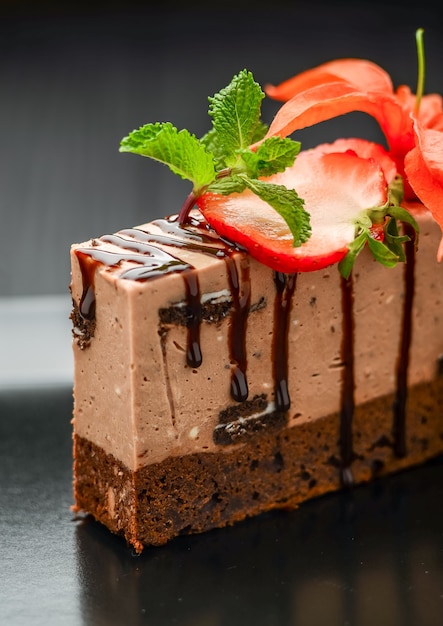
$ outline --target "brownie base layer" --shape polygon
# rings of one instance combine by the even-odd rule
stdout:
[[[110,454],[84,438],[74,434],[75,510],[89,513],[115,533],[120,534],[139,552],[147,545],[161,545],[179,535],[201,532],[228,525],[275,508],[294,508],[304,501],[343,487],[339,434],[340,415],[335,414],[271,434],[258,436],[249,443],[216,453],[211,452],[175,457],[131,471]],[[406,455],[400,458],[395,454],[392,438],[392,397],[385,397],[357,407],[353,419],[353,460],[350,464],[353,485],[418,464],[443,453],[443,376],[432,383],[421,385],[409,390],[406,426]]]

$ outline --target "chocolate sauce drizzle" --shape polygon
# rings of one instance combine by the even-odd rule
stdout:
[[[274,281],[276,289],[276,296],[274,306],[273,358],[275,401],[276,410],[280,412],[285,412],[289,410],[291,403],[288,388],[288,342],[289,324],[291,307],[296,285],[296,274],[284,274],[280,272],[274,272]]]
[[[160,232],[152,233],[139,228],[125,229],[114,235],[107,235],[93,241],[92,247],[76,249],[76,253],[82,274],[83,291],[78,308],[80,316],[87,321],[95,321],[95,295],[94,278],[97,267],[101,265],[118,268],[128,260],[136,264],[129,268],[121,268],[120,278],[141,281],[150,280],[172,272],[182,274],[186,290],[187,365],[197,369],[203,361],[200,339],[202,316],[201,296],[197,271],[189,264],[176,257],[158,245],[180,247],[225,259],[232,300],[232,311],[229,341],[231,365],[231,395],[238,404],[248,402],[246,333],[251,304],[251,292],[249,264],[240,262],[240,271],[233,256],[239,249],[219,237],[202,218],[192,218],[188,224],[182,225],[173,217],[152,222]],[[343,368],[339,439],[341,480],[343,485],[351,485],[353,481],[351,468],[354,457],[352,425],[355,407],[354,394],[354,294],[352,273],[350,278],[341,280],[343,323],[342,356]],[[415,286],[415,249],[414,234],[406,224],[406,231],[412,240],[406,244],[406,262],[404,268],[404,290],[402,330],[397,368],[397,386],[393,408],[393,451],[400,458],[406,454],[406,416],[407,380],[412,329],[412,309]],[[291,308],[296,290],[297,275],[274,272],[275,289],[273,343],[272,347],[275,408],[276,414],[286,414],[292,405],[288,389],[288,338]],[[103,250],[99,243],[109,243],[117,247],[115,251]]]
[[[343,316],[342,331],[343,333],[341,357],[343,365],[342,388],[340,419],[340,439],[339,437],[341,460],[340,464],[341,476],[341,481],[343,486],[350,486],[353,482],[351,467],[353,456],[353,445],[352,424],[355,406],[354,395],[355,384],[354,375],[354,305],[353,280],[352,273],[348,279],[341,277],[342,307]]]
[[[80,264],[83,283],[83,291],[79,308],[81,316],[85,319],[90,320],[95,316],[95,291],[94,280],[96,268],[100,265],[112,267],[117,267],[124,261],[129,261],[137,263],[137,267],[133,267],[122,272],[119,278],[137,280],[142,280],[155,278],[171,272],[182,272],[190,269],[190,265],[167,253],[162,250],[146,244],[135,245],[131,242],[116,235],[104,237],[100,240],[118,245],[127,250],[133,250],[135,254],[130,254],[103,250],[98,247],[79,249],[75,252]]]
[[[231,365],[231,396],[238,402],[242,402],[246,400],[249,392],[246,372],[247,368],[246,337],[246,330],[249,313],[251,296],[249,270],[249,266],[242,264],[241,269],[241,283],[235,261],[231,258],[227,257],[228,278],[233,302],[233,312],[230,330],[229,342]]]
[[[183,274],[184,278],[187,298],[187,307],[189,312],[187,322],[188,333],[186,358],[188,366],[192,368],[198,368],[202,363],[202,354],[200,340],[200,331],[202,316],[201,296],[198,278],[196,271],[192,270]]]
[[[158,219],[152,223],[160,229],[162,233],[149,233],[140,229],[125,229],[119,232],[120,238],[125,241],[124,237],[129,237],[142,242],[144,246],[149,245],[151,250],[160,250],[155,244],[185,248],[191,251],[203,252],[210,255],[229,259],[235,249],[222,243],[215,233],[208,230],[205,223],[195,219],[191,221],[192,230],[171,219]],[[200,367],[203,359],[200,342],[200,331],[202,316],[201,296],[197,272],[187,264],[182,268],[186,292],[187,326],[188,332],[186,358],[188,366],[194,369]],[[101,237],[102,241],[115,243],[115,236]],[[144,250],[137,245],[132,244],[133,249]]]
[[[193,219],[188,227],[182,227],[176,220],[167,218],[153,222],[162,233],[150,233],[136,228],[123,230],[114,235],[105,235],[94,241],[93,247],[78,249],[76,253],[82,274],[83,291],[79,306],[79,312],[82,318],[89,321],[95,317],[95,289],[94,282],[95,272],[98,266],[118,267],[125,261],[130,261],[138,265],[122,271],[119,278],[141,281],[156,278],[172,272],[183,273],[187,299],[187,326],[188,332],[186,356],[188,367],[197,368],[202,364],[202,354],[200,344],[200,329],[202,312],[200,292],[197,274],[192,266],[174,256],[157,245],[180,247],[201,252],[215,256],[228,258],[234,253],[234,248],[223,242],[201,220]],[[119,251],[100,250],[100,242],[113,244]]]
[[[406,438],[407,433],[406,424],[406,413],[410,351],[412,336],[412,316],[415,287],[415,260],[416,250],[414,229],[409,224],[404,224],[404,229],[410,240],[405,243],[405,251],[406,261],[403,267],[403,278],[404,292],[402,316],[402,326],[396,372],[396,388],[393,405],[392,444],[393,452],[397,458],[402,458],[407,455]],[[341,414],[340,428],[341,478],[343,486],[350,486],[353,482],[351,467],[354,458],[352,425],[355,406],[354,397],[355,382],[354,377],[354,299],[352,279],[352,273],[348,280],[341,278],[343,323],[342,360],[343,366]]]

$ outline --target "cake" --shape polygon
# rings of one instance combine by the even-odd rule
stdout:
[[[303,176],[317,156],[328,165],[350,163],[371,172],[377,163],[374,180],[382,179],[387,199],[400,178],[427,194],[425,207],[418,193],[405,197],[402,210],[395,204],[369,226],[360,218],[344,228],[346,243],[327,240],[321,255],[304,241],[281,248],[282,232],[303,234],[303,227],[289,228],[280,214],[276,247],[262,243],[256,231],[272,223],[261,197],[250,196],[258,183],[246,181],[246,190],[228,189],[206,182],[179,213],[71,246],[74,377],[74,510],[89,513],[140,552],[146,546],[163,544],[182,534],[197,533],[231,524],[273,509],[293,509],[306,500],[419,464],[443,452],[443,270],[437,258],[441,237],[441,224],[431,188],[405,172],[416,142],[401,163],[396,153],[394,173],[373,156],[380,149],[365,143],[371,155],[357,155],[361,142],[324,146],[294,158]],[[285,166],[262,180],[291,188],[292,169]],[[392,264],[372,241],[389,241],[400,262]],[[320,180],[313,196],[328,195],[328,186]],[[318,225],[313,212],[310,240],[317,242]],[[248,139],[254,153],[261,141],[252,130]],[[230,218],[231,206],[241,206],[242,219]],[[343,188],[350,190],[341,169],[335,173]],[[285,104],[275,119],[280,133]],[[304,206],[309,210],[313,201],[307,188]],[[150,140],[160,127],[144,129]],[[248,207],[258,208],[258,218],[248,214]],[[414,156],[428,162],[425,149]],[[353,249],[359,233],[362,244]],[[399,232],[395,218],[401,216]],[[157,144],[154,157],[160,160]]]

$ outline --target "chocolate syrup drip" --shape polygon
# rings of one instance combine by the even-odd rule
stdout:
[[[213,231],[208,231],[199,221],[193,224],[195,230],[192,230],[173,221],[166,219],[160,219],[153,222],[164,233],[151,233],[138,228],[126,229],[119,231],[118,235],[123,235],[134,239],[141,242],[147,242],[153,244],[162,244],[186,249],[219,257],[223,257],[232,254],[234,248],[230,247],[217,237]],[[104,237],[100,238],[105,241]]]
[[[341,465],[341,481],[344,486],[350,486],[353,482],[353,478],[351,470],[351,465],[353,458],[353,442],[352,425],[354,410],[354,390],[355,386],[354,373],[354,318],[353,305],[354,301],[353,288],[353,280],[352,273],[348,279],[341,277],[343,324],[342,357],[343,368],[342,389],[340,423],[340,443]]]
[[[274,304],[273,354],[275,405],[276,411],[285,412],[290,408],[291,402],[288,389],[288,337],[291,306],[296,285],[297,274],[284,274],[280,272],[274,272],[274,281],[276,288],[276,296]]]
[[[94,277],[97,266],[101,264],[110,267],[116,267],[123,261],[131,261],[136,262],[138,266],[122,272],[120,278],[139,280],[158,277],[169,272],[180,272],[190,269],[190,265],[161,250],[146,246],[142,249],[138,246],[134,246],[135,254],[128,254],[103,250],[97,247],[77,249],[76,253],[82,274],[83,290],[79,306],[79,310],[82,317],[90,321],[95,318],[95,292]],[[126,244],[126,240],[113,236],[115,245],[119,245],[119,240]],[[125,249],[131,249],[130,245],[125,245]]]
[[[102,237],[101,240],[116,244],[116,237],[127,242],[122,236],[130,237],[133,241],[130,245],[135,249],[146,244],[151,245],[159,244],[168,245],[224,258],[232,264],[231,256],[235,250],[220,240],[214,231],[209,231],[206,223],[196,219],[192,220],[189,226],[183,226],[173,219],[157,219],[152,223],[160,229],[162,233],[150,233],[138,228],[126,229],[119,232],[117,236]],[[189,367],[198,368],[201,364],[203,359],[200,341],[200,333],[202,314],[201,296],[199,286],[197,273],[193,270],[183,273],[187,298],[187,325],[188,333],[186,359]],[[243,393],[243,384],[241,393]]]
[[[88,255],[77,252],[82,278],[83,290],[79,305],[79,313],[84,320],[91,321],[95,319],[95,295],[94,280],[96,265],[96,261]]]
[[[153,220],[152,224],[156,226],[166,234],[171,235],[176,239],[184,238],[188,241],[192,239],[201,243],[214,244],[223,247],[235,248],[235,245],[223,241],[219,235],[209,225],[201,216],[190,218],[186,224],[181,224],[178,220],[176,215],[172,217]]]
[[[407,453],[406,444],[406,411],[409,358],[410,348],[412,337],[412,311],[415,286],[415,232],[411,225],[404,224],[405,232],[410,238],[410,241],[406,242],[405,247],[406,260],[403,270],[405,294],[403,304],[403,308],[402,331],[398,358],[397,362],[396,379],[397,388],[393,406],[393,447],[395,455],[400,458],[404,457]]]
[[[111,267],[117,267],[123,261],[133,261],[138,265],[121,272],[120,278],[140,281],[155,278],[170,272],[183,272],[187,302],[187,327],[188,331],[187,350],[187,364],[194,369],[202,364],[202,354],[200,342],[200,331],[202,316],[201,297],[197,274],[192,266],[162,249],[158,244],[183,248],[231,260],[235,248],[222,241],[212,229],[203,220],[191,219],[190,225],[182,226],[174,218],[158,219],[153,222],[163,233],[151,233],[138,228],[126,229],[114,235],[105,235],[99,238],[95,246],[87,249],[80,249],[76,252],[82,273],[83,291],[79,308],[81,316],[92,321],[95,316],[95,296],[94,277],[97,266],[101,264]],[[100,242],[111,244],[131,254],[100,249]],[[243,394],[244,383],[241,386]]]
[[[188,333],[186,358],[188,366],[194,368],[198,368],[202,363],[202,354],[200,342],[200,332],[202,313],[201,297],[198,278],[196,270],[192,270],[183,274],[186,289],[188,314],[187,327]]]
[[[229,339],[229,349],[231,362],[233,365],[231,369],[231,396],[238,402],[242,402],[246,400],[249,392],[246,372],[247,368],[246,337],[247,322],[249,313],[251,296],[251,289],[249,271],[249,265],[241,264],[241,285],[236,264],[232,258],[226,256],[226,261],[229,281],[233,304],[233,312],[231,320]]]
[[[102,251],[100,255],[117,255],[118,259],[117,264],[124,260],[132,261],[140,265],[138,267],[134,267],[122,272],[120,278],[135,280],[143,280],[155,278],[167,273],[187,270],[191,268],[189,264],[183,261],[148,242],[138,242],[129,240],[117,235],[107,235],[100,238],[100,241],[110,243],[123,249],[136,252],[132,255]],[[106,264],[103,258],[99,258],[101,262]],[[110,265],[116,264],[111,261]]]
[[[98,264],[116,268],[124,261],[135,262],[136,266],[122,271],[120,278],[142,281],[158,277],[170,272],[181,272],[185,283],[188,337],[186,358],[188,366],[198,369],[203,359],[200,340],[202,317],[201,297],[197,272],[191,265],[170,254],[159,246],[175,246],[225,259],[232,299],[232,317],[229,340],[230,357],[233,364],[231,371],[231,396],[239,403],[248,399],[246,332],[250,307],[251,289],[248,265],[242,265],[240,277],[233,256],[238,248],[220,239],[203,219],[191,219],[188,225],[181,225],[174,218],[158,219],[152,223],[162,232],[153,234],[138,228],[126,229],[115,235],[103,236],[90,248],[76,250],[82,275],[83,290],[78,310],[82,318],[92,322],[95,318],[95,294],[94,277]],[[352,485],[353,479],[351,468],[354,455],[352,424],[355,406],[354,393],[355,386],[354,369],[354,303],[352,274],[349,279],[341,279],[343,322],[342,356],[343,370],[340,421],[340,463],[342,485]],[[405,245],[406,259],[404,270],[405,296],[403,306],[402,330],[396,371],[397,387],[393,408],[393,450],[398,458],[406,455],[406,419],[407,380],[412,329],[412,310],[415,285],[415,234],[412,228],[405,224],[405,231],[412,240]],[[274,272],[276,292],[274,305],[273,364],[275,405],[276,412],[287,412],[291,402],[288,390],[288,337],[291,305],[296,286],[296,276]],[[127,252],[102,250],[99,242],[107,242]]]

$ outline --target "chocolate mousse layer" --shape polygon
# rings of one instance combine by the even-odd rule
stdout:
[[[424,210],[416,215],[421,230],[418,250],[412,241],[406,245],[407,262],[387,270],[363,250],[349,279],[342,279],[336,267],[291,276],[272,271],[218,237],[197,213],[184,227],[173,216],[72,247],[73,344],[75,368],[74,402],[75,508],[89,513],[126,538],[139,551],[143,545],[160,544],[183,532],[196,532],[231,523],[274,507],[293,507],[311,497],[416,464],[443,452],[441,359],[443,354],[443,272],[435,257],[441,233],[431,216]]]

